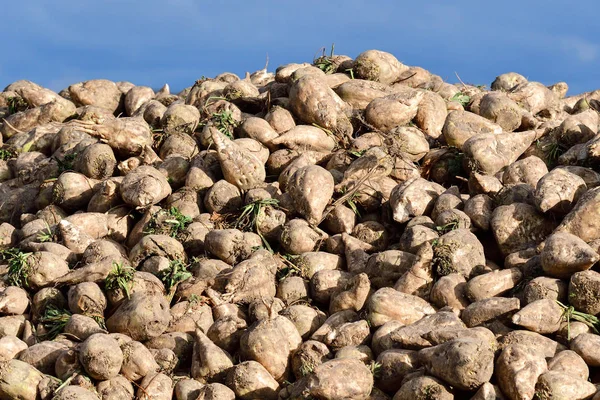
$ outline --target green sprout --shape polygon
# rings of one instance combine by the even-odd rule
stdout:
[[[228,137],[233,140],[233,130],[239,125],[239,121],[235,120],[231,111],[227,110],[224,110],[219,113],[212,113],[211,118],[214,123],[216,128],[222,133]]]
[[[28,104],[22,97],[18,96],[15,96],[7,98],[7,102],[9,115],[14,114],[18,112],[26,110],[29,107]]]
[[[543,143],[538,139],[536,142],[536,146],[539,150],[543,152],[547,160],[547,165],[552,165],[556,163],[558,159],[568,148],[562,145],[557,141],[555,140],[549,143]]]
[[[103,315],[99,315],[95,314],[93,315],[89,315],[99,326],[102,329],[107,329],[104,316]]]
[[[365,150],[351,150],[353,151],[348,151],[348,155],[349,154],[358,158],[359,158],[367,151]]]
[[[190,306],[191,307],[192,307],[198,304],[202,304],[203,303],[203,299],[201,297],[194,293],[195,294],[191,294],[188,299],[188,311]]]
[[[316,366],[315,362],[311,360],[307,360],[306,362],[303,362],[300,368],[300,373],[302,376],[306,376],[311,374],[313,373]]]
[[[378,362],[372,361],[369,366],[371,373],[375,379],[379,378],[381,373],[382,364]]]
[[[40,322],[45,329],[45,333],[41,335],[41,339],[46,340],[53,340],[63,331],[65,326],[70,319],[72,314],[68,310],[56,307],[54,304],[48,304],[44,312],[40,319]]]
[[[170,236],[174,238],[176,237],[187,228],[187,227],[193,220],[188,216],[182,214],[177,207],[171,207],[168,211],[169,219],[164,220],[164,223],[171,224],[171,232]]]
[[[192,294],[188,297],[187,301],[187,305],[184,314],[187,314],[192,311],[195,307],[206,304],[207,302],[207,298],[198,296],[197,294]]]
[[[345,72],[349,73],[351,79],[353,80],[355,79],[354,72],[353,68],[348,68],[350,69],[346,69]]]
[[[152,215],[145,227],[143,231],[144,234],[156,234],[159,232],[160,228],[160,224],[157,220],[157,214],[161,212],[159,210],[158,212]]]
[[[326,56],[322,56],[324,57],[318,57],[320,58],[315,61],[315,66],[320,69],[325,73],[327,74],[331,74],[335,72],[336,68],[336,67],[330,58]]]
[[[325,48],[322,48],[322,55],[319,57],[313,60],[313,65],[318,68],[322,70],[326,74],[331,74],[336,71],[337,67],[333,62],[334,50],[335,44],[332,44],[330,54],[328,57],[325,52]]]
[[[37,238],[39,242],[43,243],[45,242],[49,242],[53,241],[54,237],[54,235],[50,227],[47,222],[45,223],[46,227],[42,232],[38,234]]]
[[[455,101],[459,103],[464,107],[468,105],[471,100],[470,96],[467,95],[462,93],[463,92],[457,92],[451,99],[450,97],[450,101]]]
[[[53,158],[57,161],[58,165],[59,173],[61,173],[67,171],[72,171],[74,168],[74,162],[77,156],[77,153],[73,152],[75,153],[66,154],[61,161],[59,158]]]
[[[312,123],[312,126],[316,127],[322,130],[327,134],[332,137],[335,138],[336,136],[333,131],[330,130],[324,127],[319,125],[316,123]]]
[[[123,265],[123,263],[119,263],[113,262],[113,268],[105,280],[105,289],[110,290],[122,289],[127,297],[130,298],[131,292],[130,292],[133,286],[133,282],[135,270],[133,268]]]
[[[550,162],[556,162],[562,153],[564,152],[560,145],[557,143],[556,145],[552,145],[550,149],[548,154],[548,158]]]
[[[237,219],[234,228],[242,230],[250,230],[254,229],[261,239],[266,248],[272,253],[273,251],[270,245],[258,228],[258,218],[260,214],[266,206],[278,207],[279,201],[275,199],[263,199],[261,200],[257,200],[244,206],[240,215]]]
[[[210,104],[214,104],[210,102],[212,101],[215,100],[227,100],[227,98],[220,96],[209,96],[205,101],[203,109],[206,109]]]
[[[169,262],[169,267],[160,271],[156,274],[158,278],[162,281],[166,289],[169,294],[169,299],[172,299],[176,288],[178,284],[192,277],[192,274],[188,271],[188,266],[178,259],[176,259]]]
[[[297,261],[299,256],[287,254],[278,254],[278,256],[283,263],[284,266],[277,271],[277,277],[278,281],[282,281],[288,277],[293,276],[303,276],[304,273],[301,266],[297,265]]]
[[[73,379],[77,376],[84,376],[79,374],[78,375],[78,371],[75,371],[58,386],[53,392],[54,395],[53,400],[65,387],[69,386]],[[54,379],[58,379],[53,377],[49,375],[46,376],[50,377]]]
[[[168,234],[170,237],[175,238],[181,234],[193,220],[192,218],[181,213],[177,207],[172,207],[167,210],[161,209],[151,217],[144,231],[147,234],[157,234],[161,233]]]
[[[28,263],[28,259],[32,253],[25,253],[16,248],[11,248],[6,250],[0,251],[0,257],[4,260],[8,261],[8,283],[13,286],[24,287],[28,287],[27,279],[28,279],[30,267]]]
[[[10,147],[5,147],[0,149],[0,160],[9,160],[9,159],[17,157],[17,151],[14,149]]]
[[[356,194],[355,192],[351,197],[346,200],[346,202],[350,209],[359,217],[361,216],[356,203],[355,200],[358,196],[357,192]]]
[[[203,260],[207,259],[207,257],[205,256],[193,256],[191,259],[191,263],[189,264],[196,264]]]
[[[456,229],[458,229],[459,225],[459,223],[458,219],[456,219],[451,221],[446,224],[440,226],[436,226],[436,231],[440,233],[442,235]]]
[[[356,200],[359,196],[360,195],[356,192],[352,194],[346,199],[344,201],[348,206],[354,213],[356,215],[360,217],[361,216],[360,212],[356,203]],[[346,195],[347,193],[346,189],[342,189],[341,193],[343,194],[341,195]]]
[[[556,300],[556,301],[563,310],[562,318],[566,321],[567,325],[567,340],[570,340],[571,336],[570,329],[570,321],[573,320],[581,322],[585,324],[590,327],[595,334],[600,334],[600,319],[594,315],[588,314],[581,312],[575,310],[573,306],[568,306]]]

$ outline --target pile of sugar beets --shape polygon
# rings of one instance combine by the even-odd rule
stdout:
[[[309,63],[283,65],[272,74],[262,69],[242,79],[231,73],[201,79],[178,94],[123,82],[93,80],[73,84],[59,94],[24,79],[10,84],[0,94],[0,259],[0,399],[117,400],[434,399],[600,399],[600,255],[600,90],[566,98],[566,83],[547,86],[512,72],[498,76],[490,87],[448,83],[422,68],[405,66],[389,53],[370,49],[355,59],[327,53]]]

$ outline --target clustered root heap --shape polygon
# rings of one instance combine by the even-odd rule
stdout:
[[[599,399],[600,365],[600,178],[599,91],[568,97],[566,83],[545,86],[512,72],[498,76],[490,87],[448,82],[422,68],[406,66],[389,53],[369,49],[353,59],[332,52],[307,63],[282,65],[273,73],[263,69],[241,79],[230,72],[202,79],[179,93],[99,79],[74,84],[58,93],[26,80],[10,83],[0,95],[0,399],[41,400],[139,400],[432,399]]]

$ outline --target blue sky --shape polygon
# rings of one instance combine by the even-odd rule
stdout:
[[[4,6],[2,56],[0,60],[0,89],[17,79],[28,79],[55,90],[83,80],[98,78],[130,81],[136,84],[159,87],[168,82],[174,92],[188,86],[202,75],[212,76],[227,70],[241,75],[263,68],[267,53],[270,58],[269,71],[284,63],[310,61],[319,49],[335,43],[336,53],[354,57],[364,50],[375,48],[391,52],[405,64],[422,66],[450,82],[456,82],[455,71],[465,82],[489,85],[496,75],[514,70],[533,80],[548,84],[565,80],[570,86],[569,95],[600,88],[600,38],[597,21],[600,10],[600,2],[585,0],[573,2],[532,0],[492,2],[465,0],[429,1],[355,0],[333,1],[258,1],[146,0],[142,1],[46,0],[10,1]]]

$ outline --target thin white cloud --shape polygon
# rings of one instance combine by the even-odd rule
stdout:
[[[577,58],[580,62],[591,62],[597,60],[600,50],[600,46],[596,44],[575,36],[563,36],[559,38],[559,44],[562,50],[566,53]]]

